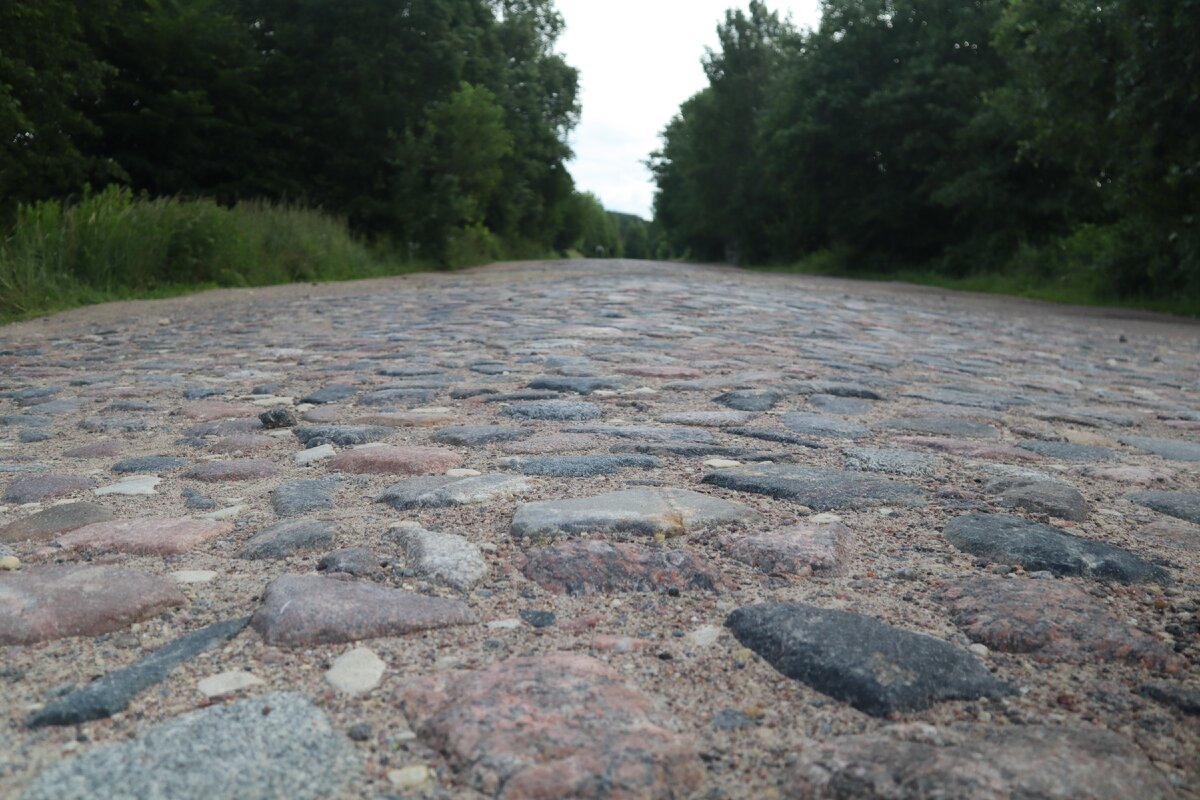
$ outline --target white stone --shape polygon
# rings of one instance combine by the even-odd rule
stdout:
[[[466,468],[449,469],[445,474],[450,477],[474,477],[482,475],[483,473],[477,470]]]
[[[319,446],[298,452],[294,456],[294,463],[301,466],[306,465],[330,458],[337,454],[333,446],[329,444]]]
[[[178,583],[185,584],[197,584],[210,582],[216,578],[218,574],[217,572],[208,570],[189,570],[185,571],[178,571],[170,573],[169,576]]]
[[[426,407],[424,408],[420,408],[412,409],[411,413],[418,414],[441,414],[453,412],[454,409],[447,407]]]
[[[262,685],[263,681],[250,673],[242,670],[232,670],[208,677],[199,681],[198,690],[208,698],[230,694],[252,687]]]
[[[400,769],[390,770],[387,775],[390,783],[397,788],[404,789],[410,789],[422,786],[429,782],[432,776],[431,770],[426,765],[411,765]]]
[[[722,632],[721,628],[711,625],[705,625],[691,632],[688,637],[693,644],[700,647],[705,647],[710,646],[716,642],[720,636]]]
[[[236,516],[246,509],[246,506],[240,504],[217,510],[204,515],[203,518],[216,521],[224,520]]]
[[[359,647],[338,657],[325,675],[326,680],[337,690],[349,695],[359,695],[370,691],[379,685],[387,665],[369,648]]]
[[[981,643],[973,643],[968,648],[969,651],[980,656],[986,656],[990,652],[988,647]]]
[[[491,621],[487,623],[487,628],[495,630],[509,630],[521,627],[521,620],[513,618]]]
[[[833,513],[826,512],[824,513],[817,514],[809,518],[809,521],[819,524],[834,523],[841,522],[843,518],[838,515]]]
[[[114,495],[136,496],[141,495],[156,495],[155,487],[163,480],[157,476],[145,475],[126,478],[108,486],[95,489],[94,493],[99,496]]]
[[[734,460],[715,458],[704,461],[703,465],[714,468],[728,468],[740,466],[741,462]]]

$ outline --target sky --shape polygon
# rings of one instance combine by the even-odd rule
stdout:
[[[556,4],[567,25],[557,49],[580,71],[582,117],[570,140],[576,156],[568,165],[579,190],[595,193],[608,209],[650,217],[653,193],[651,177],[643,162],[659,145],[659,134],[678,110],[680,104],[707,84],[700,62],[706,46],[717,46],[716,29],[728,7],[749,5],[744,0],[670,0],[557,0]],[[768,3],[770,8],[790,15],[798,27],[814,27],[819,19],[819,0],[794,0]]]

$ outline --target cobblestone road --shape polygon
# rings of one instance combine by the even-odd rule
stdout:
[[[281,287],[85,309],[0,330],[0,795],[33,798],[391,797],[610,798],[1192,797],[1200,780],[1200,325],[908,288],[633,261],[522,264],[342,285]]]

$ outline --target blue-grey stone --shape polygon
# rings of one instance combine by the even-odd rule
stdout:
[[[994,563],[1020,565],[1028,572],[1047,571],[1057,575],[1074,575],[1127,582],[1169,582],[1170,576],[1164,569],[1148,562],[1126,549],[1069,534],[1054,527],[1008,515],[974,514],[956,518],[946,525],[943,532],[947,540],[958,549]]]
[[[318,405],[337,402],[353,396],[358,392],[358,388],[354,386],[345,384],[333,384],[317,390],[301,398],[301,402]]]
[[[925,491],[916,486],[869,474],[787,464],[753,464],[717,471],[705,476],[704,483],[734,490],[762,494],[777,498],[794,500],[815,510],[855,509],[888,504],[912,506],[922,504]]]
[[[106,718],[125,709],[133,697],[147,688],[163,681],[175,667],[198,654],[233,638],[245,628],[249,621],[249,616],[215,624],[186,635],[155,650],[132,665],[108,674],[63,697],[56,699],[32,715],[26,722],[27,727],[80,724],[92,720]]]
[[[146,456],[124,459],[115,463],[112,467],[113,471],[119,473],[155,473],[184,466],[188,463],[186,459],[167,456]]]
[[[1200,524],[1200,495],[1191,493],[1167,491],[1140,491],[1125,495],[1128,500],[1164,514],[1195,523]]]
[[[472,447],[476,447],[497,442],[515,441],[526,438],[534,433],[534,428],[519,426],[480,425],[478,426],[457,426],[441,428],[435,431],[432,438],[435,442],[452,445]]]
[[[589,477],[610,474],[629,468],[652,469],[662,466],[662,461],[649,455],[635,454],[609,454],[532,456],[523,456],[506,458],[501,460],[502,467],[530,475],[561,477]]]
[[[867,428],[859,423],[845,420],[836,417],[806,412],[790,412],[782,415],[781,420],[784,426],[796,433],[804,435],[830,438],[859,439],[870,437],[871,433]]]
[[[79,756],[59,760],[40,771],[22,795],[23,800],[92,800],[117,797],[144,800],[209,800],[213,798],[237,798],[241,800],[317,800],[337,796],[361,772],[360,760],[349,740],[333,729],[324,713],[299,693],[270,693],[224,705],[217,705],[181,715],[143,732],[138,738],[88,750]]]
[[[282,517],[299,516],[313,511],[333,509],[335,497],[340,487],[340,481],[336,478],[324,478],[312,480],[296,480],[283,483],[272,492],[271,501],[276,514]]]
[[[329,521],[310,519],[298,519],[280,522],[265,528],[253,537],[243,548],[239,555],[242,559],[256,560],[285,558],[297,552],[328,547],[334,543],[336,536],[336,526]]]
[[[545,401],[516,403],[505,408],[501,411],[502,415],[524,419],[543,420],[588,420],[597,419],[602,416],[601,408],[594,403],[573,401]]]

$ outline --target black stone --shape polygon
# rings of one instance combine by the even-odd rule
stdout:
[[[382,426],[357,426],[315,425],[294,428],[293,432],[299,441],[308,449],[328,444],[343,446],[351,446],[386,440],[393,434],[393,429]]]
[[[552,626],[556,623],[556,617],[555,613],[551,611],[528,609],[521,609],[517,612],[522,619],[534,628],[544,628]]]
[[[249,616],[218,623],[186,635],[154,651],[134,664],[103,676],[84,687],[50,703],[32,715],[25,724],[29,727],[76,724],[109,717],[125,709],[136,694],[164,680],[175,667],[198,654],[235,637],[249,623]]]
[[[758,654],[780,672],[873,716],[927,709],[939,701],[1002,697],[1013,692],[1009,685],[993,676],[989,670],[969,653],[939,639],[892,626],[871,617],[844,611],[823,609],[800,603],[776,603],[743,607],[731,613],[725,623],[741,643]]]
[[[536,390],[550,390],[556,392],[567,392],[586,395],[598,390],[615,390],[624,387],[628,381],[624,378],[608,376],[584,377],[556,376],[542,376],[535,379],[528,384],[528,388]]]
[[[1147,562],[1128,550],[1066,533],[1054,527],[1007,515],[974,514],[956,518],[947,524],[943,532],[947,540],[958,549],[994,563],[1020,565],[1029,572],[1048,571],[1058,575],[1076,575],[1132,583],[1153,581],[1166,584],[1171,579],[1165,570]]]
[[[259,414],[258,417],[264,429],[270,430],[294,427],[298,424],[298,420],[290,410],[285,408],[274,408]]]
[[[1139,690],[1141,694],[1164,704],[1172,706],[1189,715],[1200,715],[1200,690],[1166,682],[1157,682],[1143,685]]]

